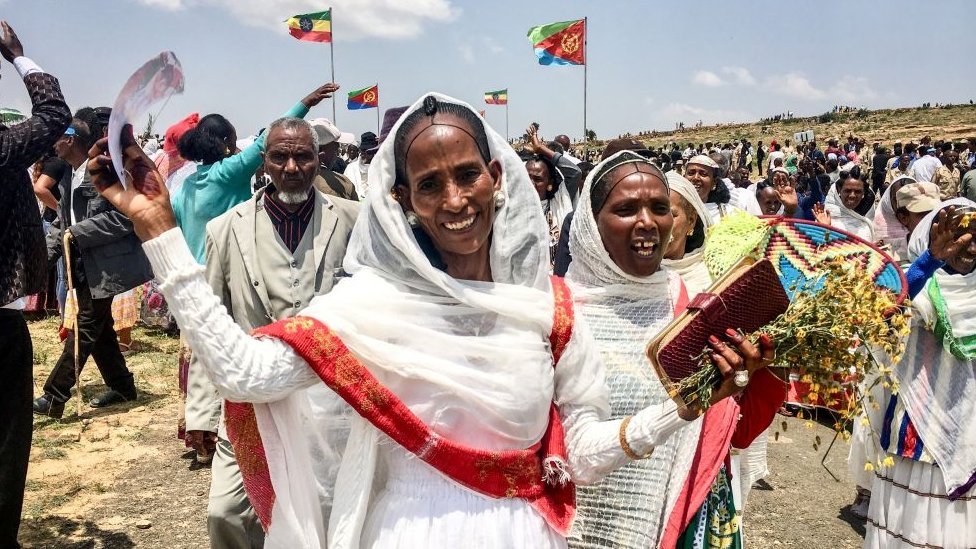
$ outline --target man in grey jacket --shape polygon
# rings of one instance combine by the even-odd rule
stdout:
[[[145,282],[152,277],[151,268],[133,231],[131,221],[116,209],[96,191],[87,172],[87,152],[95,140],[87,123],[75,117],[64,136],[55,143],[55,152],[72,166],[72,170],[60,183],[59,219],[48,234],[48,261],[55,261],[63,255],[63,233],[70,233],[70,266],[77,304],[78,362],[83,368],[90,355],[94,360],[109,390],[89,402],[92,407],[102,407],[121,402],[135,400],[136,390],[133,377],[120,350],[111,310],[113,297]],[[75,334],[73,330],[66,339],[62,354],[54,366],[44,386],[44,394],[34,401],[33,409],[36,414],[60,418],[76,380],[74,342]]]
[[[309,123],[297,118],[283,118],[272,123],[268,128],[264,167],[272,182],[248,200],[208,223],[206,231],[206,271],[209,282],[235,321],[246,330],[251,330],[294,315],[307,306],[313,297],[330,291],[341,268],[348,240],[358,212],[358,203],[322,194],[312,186],[319,172],[317,135]],[[208,529],[212,548],[253,548],[263,546],[263,531],[247,498],[232,446],[221,429],[222,402],[206,375],[203,365],[191,358],[185,411],[187,438],[191,445],[202,445],[208,433],[218,431],[220,435],[213,460],[208,516]],[[340,411],[346,405],[331,392],[316,400],[319,405]]]

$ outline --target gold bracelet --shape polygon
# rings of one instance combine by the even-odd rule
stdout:
[[[633,416],[629,416],[624,418],[620,425],[619,434],[619,443],[621,448],[627,457],[632,460],[638,460],[647,458],[651,456],[653,450],[642,456],[636,453],[629,444],[626,438],[626,430]]]

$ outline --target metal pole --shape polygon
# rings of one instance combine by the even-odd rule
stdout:
[[[379,137],[381,130],[380,110],[378,98],[378,83],[376,83],[377,103],[376,109],[377,125],[377,137]]]
[[[588,152],[587,116],[587,71],[588,61],[587,57],[588,31],[587,26],[588,18],[584,16],[584,76],[583,97],[584,101],[583,110],[583,124],[584,156],[584,160],[587,160]]]
[[[331,82],[335,83],[334,58],[334,32],[332,32],[333,38],[330,42],[330,48]],[[337,124],[336,115],[336,94],[333,92],[332,101],[332,116],[333,114],[332,122]],[[330,20],[330,28],[334,30],[334,21],[332,7],[329,8]]]
[[[506,140],[510,142],[509,123],[509,114],[508,99],[506,99]]]

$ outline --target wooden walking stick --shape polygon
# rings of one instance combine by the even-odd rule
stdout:
[[[76,377],[77,393],[77,415],[80,420],[82,413],[82,408],[83,394],[82,381],[80,373],[79,346],[79,326],[78,315],[80,308],[79,300],[76,294],[74,295],[75,309],[75,317],[73,323],[73,329],[74,335],[73,348],[74,368]],[[74,290],[73,273],[71,260],[70,243],[72,236],[69,230],[66,229],[63,234],[63,254],[65,259],[68,291],[69,296],[73,294]],[[84,423],[80,422],[79,441],[84,428]]]

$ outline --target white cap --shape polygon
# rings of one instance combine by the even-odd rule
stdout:
[[[334,142],[338,140],[342,134],[338,128],[329,120],[325,118],[319,118],[308,121],[315,131],[317,135],[320,147]]]
[[[358,145],[358,140],[354,134],[347,132],[342,132],[339,137],[338,140],[339,143],[349,145]]]

